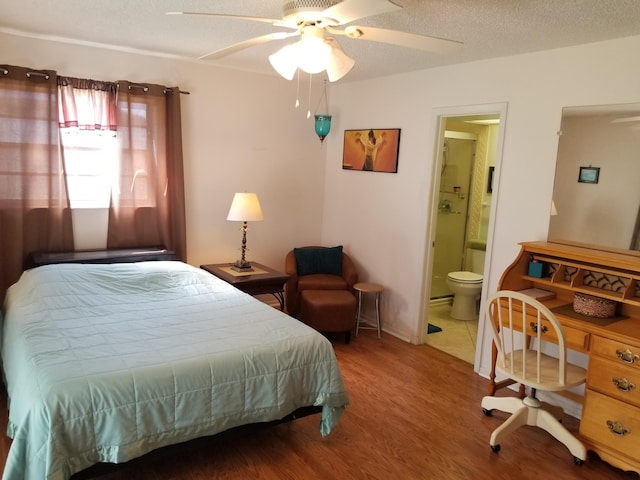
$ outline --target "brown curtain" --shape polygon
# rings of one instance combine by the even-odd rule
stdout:
[[[73,234],[62,160],[59,154],[59,134],[57,118],[58,109],[56,71],[36,71],[21,67],[0,65],[0,299],[3,299],[7,288],[17,280],[21,274],[26,257],[30,252],[39,251],[73,250]]]
[[[186,260],[186,235],[180,101],[180,89],[154,85],[140,85],[121,80],[118,84],[117,109],[117,135],[119,140],[120,160],[119,185],[112,191],[107,244],[108,248],[124,248],[162,245],[175,252],[178,260]]]

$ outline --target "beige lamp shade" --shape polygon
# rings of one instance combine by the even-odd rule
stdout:
[[[259,201],[256,193],[235,193],[227,218],[230,221],[241,221],[245,222],[254,221],[263,221],[263,215]]]

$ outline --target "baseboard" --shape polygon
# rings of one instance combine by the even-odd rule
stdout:
[[[453,300],[453,296],[447,296],[449,297],[444,297],[432,299],[429,302],[429,306],[432,307],[442,306],[447,305],[451,305]]]

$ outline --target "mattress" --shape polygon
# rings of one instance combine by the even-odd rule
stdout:
[[[64,479],[98,462],[121,463],[160,447],[216,433],[241,425],[281,419],[299,407],[322,406],[320,433],[327,436],[349,403],[331,343],[311,328],[242,292],[207,272],[180,262],[161,261],[104,265],[48,265],[27,271],[6,293],[2,331],[2,360],[9,401],[8,435],[13,439],[2,479]]]

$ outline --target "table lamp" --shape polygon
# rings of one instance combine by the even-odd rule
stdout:
[[[241,229],[242,233],[241,259],[236,261],[231,268],[236,271],[241,272],[253,271],[251,264],[247,261],[245,256],[246,252],[246,233],[248,229],[247,221],[263,221],[263,216],[260,204],[256,193],[235,193],[227,218],[230,221],[243,221]]]

